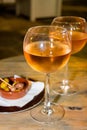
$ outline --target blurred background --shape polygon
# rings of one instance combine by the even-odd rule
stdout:
[[[70,15],[84,17],[87,21],[87,1],[85,0],[0,0],[0,59],[6,58],[23,54],[22,45],[23,47],[23,40],[26,32],[30,27],[38,25],[44,25],[49,24],[51,23],[53,18],[57,16],[61,16]],[[76,54],[77,56],[86,57],[87,55],[87,44],[82,51],[78,54]]]

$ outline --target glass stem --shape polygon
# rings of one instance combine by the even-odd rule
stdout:
[[[64,75],[65,78],[64,79],[66,82],[67,84],[68,80],[68,62],[65,66],[65,70]]]
[[[49,115],[53,113],[53,111],[51,107],[50,96],[50,88],[49,90],[50,82],[50,74],[46,74],[46,78],[45,87],[45,96],[44,107],[43,111],[45,115],[46,114]]]
[[[64,93],[68,93],[67,92],[69,88],[68,73],[68,62],[65,67],[64,77],[65,77],[62,82],[63,86],[62,84],[62,88],[64,92]]]

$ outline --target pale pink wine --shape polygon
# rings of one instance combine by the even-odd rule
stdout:
[[[34,70],[46,73],[48,73],[56,71],[65,65],[68,61],[70,57],[70,53],[71,51],[70,47],[66,44],[64,44],[56,42],[54,43],[50,46],[50,43],[46,42],[46,40],[43,44],[43,40],[41,44],[41,42],[29,43],[29,44],[25,46],[24,51],[24,55],[27,62]]]
[[[85,45],[87,41],[87,34],[86,33],[73,31],[72,34],[72,54],[79,52]]]

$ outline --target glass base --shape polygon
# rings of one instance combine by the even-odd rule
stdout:
[[[53,91],[55,94],[64,95],[72,95],[77,93],[78,91],[78,89],[76,85],[67,80],[62,80],[64,81],[58,82],[57,83],[53,85]]]
[[[30,112],[31,117],[36,121],[39,123],[49,124],[53,124],[56,123],[63,118],[65,112],[62,106],[55,104],[51,104],[52,106],[51,105],[52,109],[51,107],[51,113],[50,114],[46,113],[45,112],[44,107],[43,109],[43,105],[41,105],[32,109]]]

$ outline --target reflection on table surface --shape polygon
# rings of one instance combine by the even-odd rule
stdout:
[[[69,79],[71,79],[74,84],[79,88],[79,93],[71,96],[63,96],[55,95],[51,90],[51,100],[60,104],[64,106],[65,112],[64,118],[55,125],[52,126],[48,125],[47,126],[41,125],[37,123],[32,120],[29,114],[30,111],[20,112],[21,113],[0,114],[0,129],[2,130],[6,130],[10,129],[15,130],[81,130],[87,130],[87,59],[76,56],[71,56],[69,63]],[[22,55],[20,56],[13,57],[5,59],[4,59],[0,61],[0,75],[1,77],[14,75],[15,74],[19,75],[36,80],[44,81],[44,75],[33,70],[28,66],[23,56]],[[51,74],[51,80],[52,84],[51,89],[53,86],[54,82],[60,81],[63,77],[64,67],[63,69],[58,71],[55,73]]]

